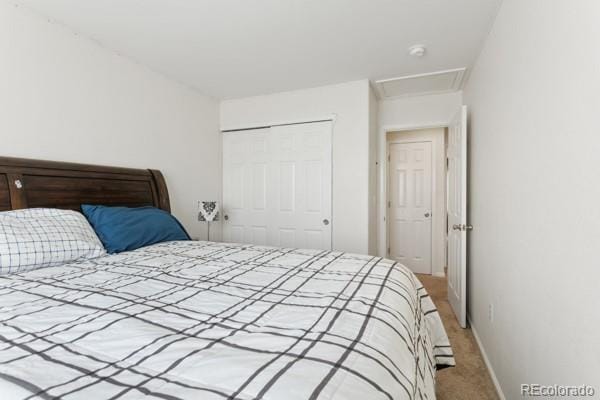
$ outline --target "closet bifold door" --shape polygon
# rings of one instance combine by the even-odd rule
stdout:
[[[332,122],[321,122],[276,126],[268,128],[223,133],[223,229],[225,241],[296,248],[331,249],[332,219],[332,170],[331,166],[332,148]]]

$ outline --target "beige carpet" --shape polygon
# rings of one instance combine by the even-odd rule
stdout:
[[[438,371],[436,388],[437,400],[499,400],[496,391],[471,330],[460,328],[447,300],[447,283],[445,278],[439,278],[428,275],[417,275],[431,296],[438,309],[449,337],[456,359],[456,367],[448,368]]]

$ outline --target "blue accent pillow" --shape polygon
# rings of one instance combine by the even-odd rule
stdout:
[[[178,220],[169,213],[154,207],[140,207],[136,208],[100,206],[96,205],[82,205],[81,208],[83,213],[96,232],[97,235],[109,253],[119,253],[162,242],[169,241],[192,240]]]

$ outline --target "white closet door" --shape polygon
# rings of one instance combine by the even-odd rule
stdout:
[[[269,228],[269,214],[268,207],[270,184],[268,179],[270,158],[269,137],[271,131],[268,128],[244,131],[223,133],[223,199],[222,212],[225,219],[223,223],[223,238],[225,242],[248,243],[263,245],[268,244]]]
[[[225,241],[287,247],[331,249],[331,189],[332,185],[331,164],[331,121],[280,126],[269,128],[223,133],[223,236]]]
[[[332,208],[331,197],[332,176],[331,167],[331,122],[321,122],[279,126],[271,128],[273,159],[272,179],[274,189],[273,228],[270,242],[275,246],[304,248],[331,249]]]

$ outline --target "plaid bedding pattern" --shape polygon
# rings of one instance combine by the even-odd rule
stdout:
[[[0,212],[0,275],[59,265],[82,258],[96,258],[106,253],[105,249],[86,219],[81,213],[69,210],[38,208]]]
[[[320,399],[374,400],[379,399],[434,399],[435,365],[454,365],[450,344],[433,303],[412,272],[387,259],[326,251],[289,249],[191,241],[163,243],[130,252],[0,277],[0,391],[2,399],[188,399],[277,399],[281,400]]]

